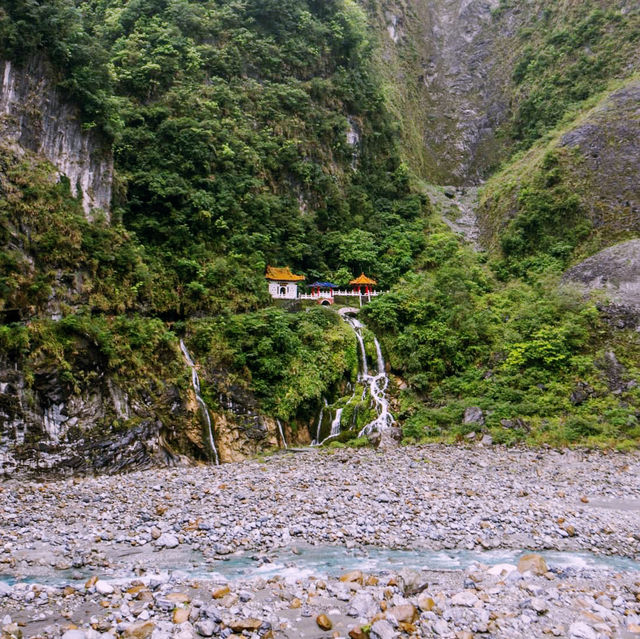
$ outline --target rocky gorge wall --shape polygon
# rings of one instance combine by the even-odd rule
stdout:
[[[61,371],[46,365],[26,371],[8,358],[0,357],[0,476],[20,476],[110,473],[159,465],[188,464],[211,458],[201,414],[192,389],[188,387],[189,370],[177,356],[160,375],[161,381],[117,379],[100,360],[100,356],[89,343],[78,347],[83,361],[75,364],[83,368],[88,381],[79,388],[70,387]],[[237,461],[283,446],[276,421],[261,414],[252,394],[241,389],[231,389],[220,394],[215,405],[209,408],[221,462]],[[303,423],[295,430],[283,423],[283,431],[288,445],[309,444],[310,436]]]
[[[481,244],[496,251],[507,225],[520,214],[523,207],[522,194],[533,188],[548,192],[558,183],[564,185],[568,196],[574,196],[579,203],[578,221],[588,224],[590,231],[583,253],[591,254],[640,233],[640,81],[632,79],[609,92],[605,92],[595,105],[556,133],[550,140],[537,144],[526,154],[489,180],[482,194],[478,215],[481,231]],[[566,233],[571,233],[572,223],[567,219],[564,224]],[[555,165],[553,169],[549,169],[550,158]],[[612,274],[602,272],[605,279]]]
[[[52,163],[60,173],[69,179],[72,194],[81,198],[86,216],[91,219],[98,208],[108,217],[110,209],[113,174],[113,161],[110,144],[95,131],[85,131],[80,121],[78,108],[65,100],[60,90],[53,85],[46,63],[33,57],[20,67],[11,62],[0,60],[0,137],[5,145],[11,145],[15,150],[27,149],[44,157]]]
[[[492,36],[493,12],[499,5],[499,0],[440,0],[433,2],[410,0],[406,2],[369,2],[369,9],[380,25],[382,46],[382,69],[394,89],[393,96],[398,117],[402,120],[407,153],[413,158],[413,163],[430,182],[441,184],[461,184],[477,182],[487,170],[487,163],[492,163],[497,151],[493,133],[506,116],[508,105],[501,83],[501,62],[492,56],[495,43]]]

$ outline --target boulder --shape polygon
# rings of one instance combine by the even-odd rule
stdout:
[[[432,611],[435,607],[435,602],[433,598],[429,594],[425,593],[421,593],[418,598],[418,606],[422,612],[428,612]]]
[[[255,618],[248,618],[246,619],[234,619],[227,622],[227,625],[235,632],[240,633],[244,631],[255,631],[259,629],[263,622]]]
[[[158,547],[162,547],[170,549],[178,546],[179,542],[178,538],[174,535],[170,533],[162,533],[155,543]]]
[[[573,622],[569,628],[569,639],[597,639],[598,635],[595,630],[585,623],[583,622]]]
[[[545,560],[541,555],[532,553],[524,555],[519,560],[517,568],[520,573],[530,572],[536,575],[543,575],[549,571]]]
[[[332,629],[333,625],[331,620],[326,614],[321,614],[316,617],[316,625],[323,630],[327,631]]]
[[[356,582],[363,585],[364,578],[363,573],[359,570],[352,570],[340,576],[340,581],[344,583],[349,583]]]
[[[472,591],[466,590],[456,594],[452,597],[451,602],[454,605],[460,606],[471,607],[475,606],[479,599]]]
[[[155,628],[155,624],[150,621],[147,621],[131,624],[124,629],[123,634],[123,639],[146,639],[151,636]]]
[[[485,423],[484,414],[480,407],[468,407],[465,411],[463,421],[464,424],[470,424],[482,426]]]
[[[369,639],[396,639],[398,636],[398,634],[393,627],[388,621],[384,620],[379,620],[372,624],[370,631]]]
[[[387,617],[393,617],[397,622],[412,623],[419,616],[416,607],[412,604],[403,604],[390,608],[387,612]]]
[[[97,593],[104,595],[108,595],[114,593],[114,588],[107,582],[101,580],[97,580],[95,584],[95,588]]]
[[[230,589],[228,585],[224,585],[213,590],[211,594],[213,599],[221,599],[230,594]]]

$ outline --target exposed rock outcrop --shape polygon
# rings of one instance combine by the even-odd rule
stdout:
[[[628,315],[635,316],[638,325],[640,325],[640,239],[635,239],[608,248],[587,259],[568,270],[563,277],[566,282],[573,282],[584,287],[587,292],[600,290],[604,292],[610,303],[608,307],[611,313],[614,306]]]
[[[259,412],[257,402],[253,394],[237,386],[233,386],[218,395],[219,409],[213,415],[217,444],[222,462],[239,461],[258,454],[267,450],[282,447],[277,422],[272,418],[264,416]],[[300,425],[294,430],[291,425],[282,423],[283,433],[288,445],[308,445],[311,440],[307,425]],[[222,388],[226,386],[220,379],[218,387]]]
[[[405,122],[405,131],[414,137],[406,142],[411,145],[421,139],[423,148],[413,156],[431,181],[442,184],[461,184],[477,182],[485,172],[489,156],[495,156],[496,143],[492,133],[504,119],[508,109],[508,101],[499,86],[503,76],[498,71],[503,61],[493,58],[492,11],[500,5],[499,0],[444,0],[436,2],[395,2],[377,17],[388,37],[383,39],[383,61],[391,82],[399,87],[395,100],[399,115]]]
[[[583,3],[560,2],[554,14],[544,0],[525,0],[514,2],[495,0],[389,0],[384,3],[368,2],[369,11],[379,28],[382,51],[381,69],[393,90],[391,97],[397,115],[403,123],[402,131],[407,155],[416,169],[433,184],[476,185],[509,156],[513,143],[506,125],[528,93],[515,78],[515,72],[529,46],[539,46],[539,41],[527,39],[526,33],[548,34],[557,29],[559,33],[576,25],[597,7],[579,7]],[[616,0],[601,7],[624,16],[637,11],[637,4],[630,0]],[[640,57],[632,55],[619,77],[630,77],[632,68],[638,68]],[[583,52],[586,57],[592,53],[586,45]],[[560,68],[558,72],[561,77],[566,69]]]
[[[47,473],[61,474],[95,472],[115,472],[161,464],[170,465],[187,460],[177,450],[194,455],[198,451],[187,439],[187,429],[176,429],[177,422],[188,422],[177,388],[168,387],[161,393],[143,393],[132,397],[104,375],[102,380],[82,390],[69,389],[56,370],[37,371],[32,382],[28,384],[23,372],[3,366],[0,370],[0,448],[0,475],[27,475]],[[159,412],[160,407],[166,408],[171,419],[160,419]]]
[[[558,177],[568,194],[575,195],[579,204],[579,220],[587,222],[598,243],[591,251],[605,247],[640,232],[640,82],[634,78],[621,87],[603,95],[597,104],[559,132],[548,142],[538,144],[526,154],[489,180],[481,193],[481,202],[477,211],[482,246],[497,249],[504,227],[523,209],[520,195],[534,184]],[[545,160],[552,156],[556,163],[555,172],[550,173],[545,167]],[[565,233],[574,232],[565,224]]]
[[[571,167],[575,182],[585,184],[586,188],[581,189],[586,211],[595,228],[606,228],[609,232],[624,231],[640,231],[640,81],[634,81],[615,91],[588,115],[586,120],[562,136],[559,145],[579,152],[578,160]]]
[[[32,59],[20,67],[8,61],[0,61],[0,136],[5,144],[9,144],[17,150],[28,149],[45,157],[64,175],[68,178],[73,195],[81,197],[85,213],[90,220],[95,215],[94,209],[100,209],[108,216],[110,207],[113,175],[113,162],[110,143],[97,132],[83,130],[78,108],[65,100],[60,90],[55,87],[45,61]]]

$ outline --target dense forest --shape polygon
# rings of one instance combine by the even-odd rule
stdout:
[[[569,8],[552,7],[520,29],[510,52],[512,109],[498,129],[501,149],[480,204],[487,250],[475,251],[443,223],[424,186],[431,179],[406,144],[421,144],[403,129],[412,112],[398,113],[398,104],[409,104],[399,88],[412,57],[385,62],[376,4],[344,0],[7,0],[0,9],[0,56],[19,66],[34,58],[44,60],[57,90],[76,106],[85,131],[95,131],[113,153],[115,173],[111,216],[88,221],[67,180],[51,180],[51,165],[33,155],[0,146],[0,305],[6,320],[0,328],[0,348],[34,386],[43,371],[55,369],[68,392],[84,392],[100,376],[84,358],[89,342],[101,369],[131,391],[160,397],[167,382],[187,386],[187,372],[179,360],[177,338],[183,334],[204,366],[204,393],[214,408],[221,390],[237,385],[254,394],[263,413],[283,420],[310,419],[358,368],[354,336],[336,315],[321,309],[299,314],[271,303],[263,276],[268,264],[287,265],[312,281],[321,277],[343,285],[363,270],[391,292],[367,305],[363,318],[380,337],[396,380],[396,408],[406,439],[459,438],[478,426],[462,424],[465,408],[479,405],[487,416],[486,427],[497,441],[562,444],[569,442],[631,446],[640,438],[640,387],[611,383],[611,350],[625,383],[639,374],[640,344],[634,331],[612,330],[594,303],[559,285],[563,270],[596,249],[637,235],[636,230],[597,231],[588,215],[588,192],[572,178],[573,155],[553,142],[591,109],[615,81],[635,77],[640,30],[638,13],[588,2]],[[505,1],[492,17],[497,22],[514,7]],[[109,414],[103,428],[128,426]]]

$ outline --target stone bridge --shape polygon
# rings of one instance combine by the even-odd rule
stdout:
[[[359,308],[351,307],[343,307],[339,309],[338,308],[338,313],[342,316],[352,314],[356,314],[358,313],[360,309]]]

